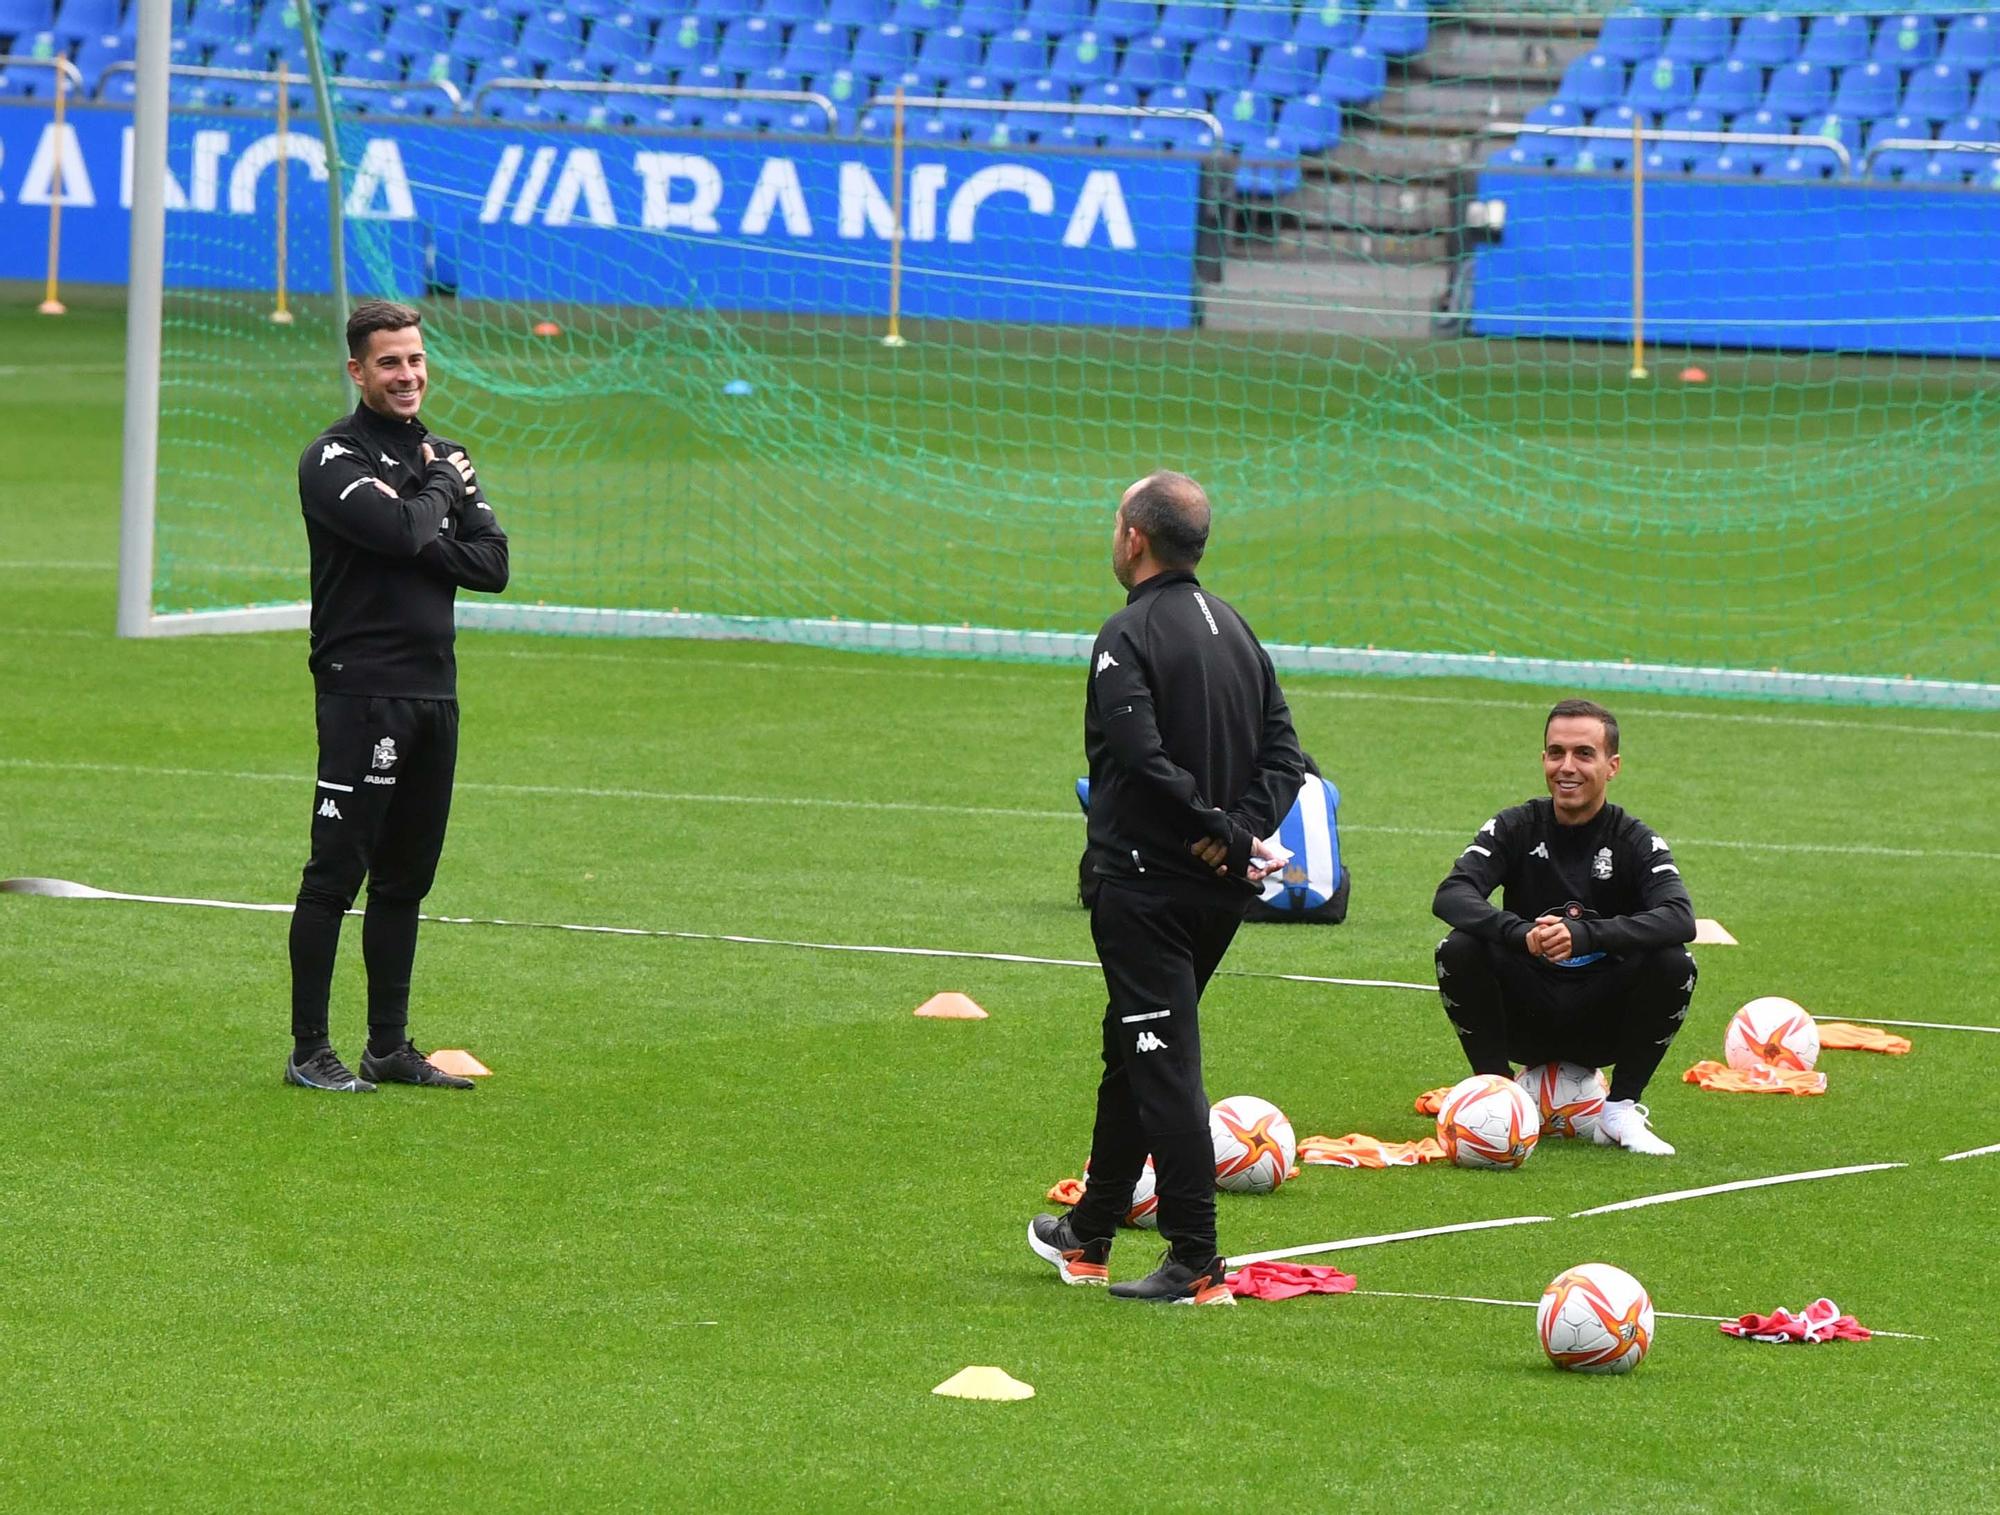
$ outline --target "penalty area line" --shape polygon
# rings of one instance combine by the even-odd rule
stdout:
[[[1259,1262],[1283,1260],[1298,1257],[1356,1249],[1433,1236],[1552,1222],[1555,1217],[1535,1215],[1466,1222],[1377,1235],[1365,1236],[1246,1254],[1224,1259],[1225,1267],[1236,1268]]]
[[[724,943],[838,953],[995,962],[1004,964],[1099,969],[1102,965],[1095,959],[1065,959],[1012,953],[883,944],[836,943],[669,929],[423,914],[418,919],[439,924],[508,927],[625,937]],[[67,880],[44,878],[0,879],[0,892],[55,898],[98,900],[265,913],[292,913],[290,904],[234,901],[195,897],[162,896],[105,890]],[[1340,987],[1383,988],[1436,993],[1435,986],[1383,979],[1357,979],[1225,968],[1215,976]]]
[[[1570,1213],[1572,1219],[1643,1208],[1718,1194],[1762,1188],[1848,1175],[1908,1167],[1906,1162],[1884,1162],[1805,1171],[1724,1183],[1639,1197]]]
[[[2000,1153],[2000,1142],[1948,1155],[1938,1159],[1942,1161],[1949,1162]]]

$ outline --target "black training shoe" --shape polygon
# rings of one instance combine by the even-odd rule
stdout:
[[[1169,1304],[1234,1306],[1236,1301],[1227,1284],[1221,1259],[1214,1259],[1205,1270],[1197,1271],[1179,1262],[1169,1253],[1163,1255],[1160,1265],[1143,1279],[1111,1286],[1110,1293],[1117,1298]]]
[[[283,1075],[285,1083],[299,1087],[331,1092],[376,1092],[376,1084],[356,1075],[344,1065],[337,1053],[330,1046],[308,1055],[302,1063],[295,1052],[289,1057]]]
[[[365,1051],[361,1063],[362,1075],[379,1083],[395,1083],[421,1086],[470,1090],[476,1086],[472,1080],[447,1073],[437,1067],[407,1039],[401,1046],[379,1057],[371,1051]]]
[[[1056,1268],[1065,1285],[1103,1286],[1108,1283],[1108,1260],[1111,1248],[1110,1238],[1085,1243],[1075,1236],[1067,1216],[1061,1218],[1044,1213],[1033,1218],[1028,1229],[1028,1242],[1033,1251]]]

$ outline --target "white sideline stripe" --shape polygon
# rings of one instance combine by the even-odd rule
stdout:
[[[1166,1010],[1157,1011],[1120,1017],[1122,1024],[1132,1024],[1166,1018],[1170,1018],[1172,1011]]]
[[[1510,1300],[1476,1296],[1463,1296],[1407,1291],[1366,1290],[1357,1288],[1349,1293],[1359,1296],[1451,1302],[1531,1309],[1538,1309],[1538,1301]],[[1718,1323],[1735,1321],[1741,1317],[1654,1310],[1656,1318]],[[1872,1336],[1906,1340],[1929,1341],[1931,1337],[1869,1328]]]
[[[1998,1153],[2000,1153],[2000,1143],[1997,1143],[1948,1155],[1939,1160],[1949,1162]]]
[[[1065,959],[1008,953],[896,945],[834,943],[664,929],[422,914],[418,919],[440,924],[510,927],[604,935],[781,947],[814,951],[1100,969],[1097,960]],[[130,893],[46,878],[0,879],[0,892],[59,898],[88,899],[271,913],[291,913],[293,905]],[[1223,968],[1215,976],[1285,981],[1341,987],[1391,988],[1436,993],[1434,986],[1389,980],[1344,978]]]
[[[354,787],[324,780],[316,780],[317,787],[343,793],[354,793]]]
[[[1573,1219],[1648,1207],[1718,1194],[1789,1184],[1847,1175],[1908,1167],[1906,1162],[1884,1162],[1806,1171],[1738,1181],[1640,1197],[1570,1213]]]
[[[1952,1023],[1934,1023],[1906,1020],[1879,1020],[1874,1017],[1863,1017],[1868,1023],[1922,1029],[1940,1029],[2000,1034],[2000,1027]]]
[[[1360,1248],[1440,1235],[1551,1222],[1555,1217],[1535,1215],[1466,1222],[1385,1234],[1358,1237],[1249,1254],[1224,1259],[1225,1267],[1235,1268],[1257,1262],[1282,1260],[1291,1258]]]
[[[1071,809],[1040,809],[806,796],[699,793],[616,787],[530,785],[460,779],[455,787],[463,791],[568,799],[606,799],[682,804],[709,804],[949,815],[976,818],[1021,819],[1081,822],[1081,812]],[[1775,853],[1795,853],[2000,862],[2000,851],[1909,848],[1848,844],[1765,842],[1681,837],[1675,845]],[[145,765],[0,757],[0,767],[34,771],[120,774],[180,778],[226,779],[249,782],[294,783],[297,775]],[[1364,824],[1342,825],[1343,833],[1460,839],[1463,830]]]

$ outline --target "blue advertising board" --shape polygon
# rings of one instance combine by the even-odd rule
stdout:
[[[468,298],[875,316],[888,309],[893,215],[890,149],[885,144],[798,138],[729,138],[375,118],[354,123],[344,195],[350,286],[358,292],[419,296],[428,280]],[[902,310],[911,317],[1183,327],[1193,320],[1201,163],[1186,158],[1018,152],[918,144],[905,152]],[[287,159],[289,279],[296,292],[322,292],[329,286],[324,149],[309,123],[280,137],[272,119],[240,112],[174,113],[168,139],[167,285],[174,287],[265,289],[273,277],[278,157]],[[128,111],[86,106],[73,111],[59,136],[46,105],[0,105],[0,278],[39,278],[43,271],[54,164],[64,163],[62,278],[122,284],[128,260],[132,119]]]
[[[1648,340],[1698,345],[1993,357],[2000,355],[2000,195],[1983,187],[1944,188],[1849,182],[1745,182],[1648,178],[1644,190],[1644,323]],[[1498,240],[1477,250],[1472,285],[1473,330],[1486,336],[1629,339],[1633,309],[1632,186],[1629,176],[1489,168],[1479,178],[1478,197],[1507,207]]]

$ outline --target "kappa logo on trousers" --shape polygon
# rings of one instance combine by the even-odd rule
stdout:
[[[1162,1038],[1150,1031],[1142,1031],[1138,1037],[1135,1044],[1137,1051],[1142,1053],[1165,1049],[1169,1046]]]

